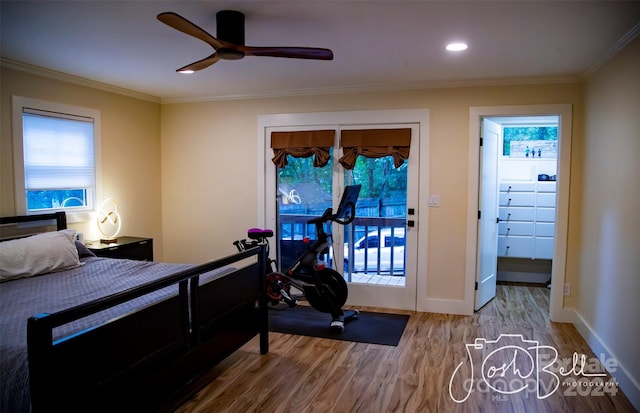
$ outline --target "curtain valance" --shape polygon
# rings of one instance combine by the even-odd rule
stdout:
[[[341,144],[344,154],[339,161],[346,169],[353,169],[359,155],[372,158],[378,158],[386,156],[392,156],[394,160],[394,167],[399,168],[409,156],[411,137],[411,128],[403,128],[401,129],[377,129],[355,130],[345,130],[341,131]]]
[[[277,167],[284,168],[288,163],[286,159],[288,155],[300,158],[314,156],[314,167],[321,167],[327,165],[329,158],[329,152],[330,148],[333,144],[335,136],[335,130],[314,130],[311,131],[271,132],[271,147],[274,152],[273,162]]]

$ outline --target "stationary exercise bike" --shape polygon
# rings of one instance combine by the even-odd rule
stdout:
[[[342,306],[346,303],[348,292],[347,284],[341,274],[327,266],[323,258],[329,251],[329,236],[324,229],[324,224],[328,222],[335,222],[341,225],[347,225],[355,219],[355,208],[361,185],[354,185],[346,187],[337,211],[334,215],[331,207],[326,209],[322,216],[306,221],[315,225],[317,238],[314,242],[305,238],[306,249],[285,272],[279,272],[274,269],[275,259],[267,258],[267,268],[268,272],[266,285],[268,299],[274,305],[284,301],[290,308],[296,306],[298,301],[306,300],[311,306],[318,311],[331,314],[332,318],[330,328],[332,332],[340,333],[344,331],[346,322],[358,316],[360,310],[342,310]],[[247,235],[249,239],[235,241],[234,245],[241,251],[260,245],[265,245],[268,253],[269,249],[268,238],[273,237],[274,233],[269,229],[252,228],[248,230]],[[298,290],[298,294],[291,291]]]

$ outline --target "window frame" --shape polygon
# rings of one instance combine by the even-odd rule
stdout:
[[[101,198],[101,132],[100,111],[94,109],[12,95],[12,114],[11,112],[14,177],[14,201],[17,214],[28,215],[42,213],[43,210],[28,212],[25,183],[23,127],[23,112],[25,108],[30,110],[60,114],[62,118],[67,117],[71,118],[76,117],[93,119],[95,188],[90,195],[89,207],[83,209],[69,208],[55,208],[47,209],[46,212],[66,211],[68,222],[86,222],[90,220],[97,207],[97,200]]]

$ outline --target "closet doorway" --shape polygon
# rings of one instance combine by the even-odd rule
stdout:
[[[472,108],[470,120],[476,142],[480,141],[477,157],[477,196],[478,218],[475,237],[477,249],[473,289],[473,308],[477,311],[495,296],[496,283],[518,283],[551,287],[550,311],[553,321],[562,319],[562,303],[564,288],[564,264],[566,257],[566,239],[568,208],[568,180],[570,156],[571,109],[569,105],[543,106]]]
[[[484,120],[498,124],[500,132],[498,150],[498,200],[499,212],[498,216],[497,281],[550,286],[554,244],[557,172],[558,134],[558,115],[550,116],[530,116],[488,117]]]

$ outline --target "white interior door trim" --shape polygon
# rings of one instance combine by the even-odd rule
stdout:
[[[571,322],[573,318],[572,311],[564,309],[563,302],[563,295],[565,279],[568,226],[570,174],[571,158],[572,115],[572,104],[550,104],[548,105],[523,105],[505,106],[471,107],[469,121],[468,188],[467,202],[468,206],[467,218],[467,257],[466,264],[464,304],[468,314],[473,314],[477,260],[478,235],[477,226],[479,163],[479,152],[480,120],[482,116],[558,115],[560,136],[558,151],[558,171],[554,257],[552,265],[552,284],[550,306],[550,320],[557,322]]]

